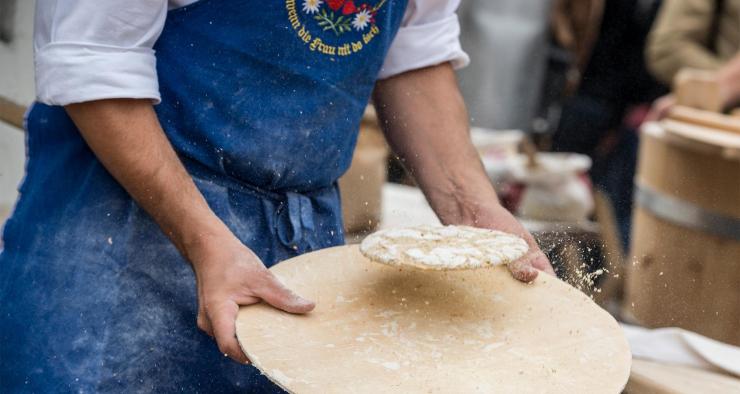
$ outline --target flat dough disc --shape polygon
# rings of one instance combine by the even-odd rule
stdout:
[[[408,270],[373,263],[361,255],[357,246],[342,246],[308,254],[282,262],[271,269],[287,286],[318,303],[316,309],[307,315],[292,315],[261,304],[241,308],[236,322],[237,336],[244,351],[256,366],[272,380],[288,391],[296,393],[619,393],[627,382],[631,359],[628,345],[621,329],[613,318],[582,293],[552,277],[542,274],[530,285],[515,281],[504,267],[475,270],[443,271]]]
[[[502,232],[465,226],[415,226],[417,227],[385,229],[369,235],[361,242],[360,249],[362,254],[374,261],[395,266],[411,266],[423,269],[444,270],[481,268],[510,263],[524,256],[528,250],[528,245],[524,240],[514,235]]]

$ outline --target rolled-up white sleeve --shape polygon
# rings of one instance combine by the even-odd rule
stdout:
[[[153,46],[160,34],[165,22],[168,6],[168,0],[37,0],[34,41],[37,100],[47,104],[60,105],[110,98],[131,98],[150,99],[157,104],[160,99]]]
[[[457,69],[466,66],[469,62],[469,57],[462,49],[459,39],[460,27],[456,11],[461,0],[409,0],[407,8],[400,28],[390,47],[383,65],[379,74],[379,79],[387,78],[407,71],[449,62]]]

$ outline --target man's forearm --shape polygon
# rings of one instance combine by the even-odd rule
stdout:
[[[467,111],[457,85],[454,72],[449,63],[403,74],[377,83],[374,100],[390,144],[417,181],[442,221],[448,224],[473,224],[477,205],[496,203],[497,197],[485,173],[477,152],[470,141]]]
[[[520,281],[529,282],[536,278],[538,269],[554,275],[552,267],[532,236],[506,209],[501,206],[480,160],[479,156],[470,139],[467,112],[453,71],[449,63],[403,74],[377,83],[374,96],[375,103],[387,138],[394,151],[399,155],[422,189],[435,212],[444,224],[467,225],[503,231],[522,237],[530,247],[529,256],[507,265],[513,276]]]
[[[160,126],[150,102],[141,100],[118,99],[91,102],[66,106],[67,110],[94,153],[113,176],[128,192],[155,220],[193,266],[197,285],[198,299],[197,325],[202,330],[215,338],[222,353],[241,363],[247,362],[235,336],[235,319],[240,305],[249,305],[262,300],[289,313],[304,313],[313,309],[314,304],[296,295],[282,285],[253,252],[241,243],[212,211],[178,157]]]
[[[188,246],[198,243],[211,236],[228,234],[226,227],[212,212],[176,154],[160,125],[149,100],[121,99],[111,99],[68,105],[66,109],[90,147],[105,167],[127,191],[155,220],[183,254],[187,254]]]

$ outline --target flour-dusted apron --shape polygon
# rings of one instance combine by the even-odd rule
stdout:
[[[404,13],[406,1],[367,0],[367,4],[345,0],[279,0],[269,1],[229,0],[202,0],[190,6],[171,11],[156,47],[162,102],[156,109],[162,126],[212,209],[268,265],[306,251],[340,244],[343,240],[336,180],[349,165],[360,118],[385,55]],[[219,353],[213,341],[195,327],[197,303],[193,271],[146,213],[139,208],[95,158],[62,108],[35,104],[28,117],[28,169],[14,213],[4,228],[4,250],[0,256],[0,386],[4,392],[198,392],[257,392],[278,390],[253,368],[233,363]]]

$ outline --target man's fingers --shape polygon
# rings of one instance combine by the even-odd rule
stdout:
[[[256,295],[272,306],[290,313],[306,313],[314,309],[315,303],[305,299],[297,295],[287,288],[270,272],[266,271],[264,282],[256,291]]]
[[[659,98],[654,102],[649,112],[646,116],[644,120],[645,122],[654,121],[659,121],[666,117],[675,104],[676,102],[675,97],[671,95],[667,95]]]
[[[553,276],[557,276],[556,275],[546,255],[542,251],[538,250],[530,260],[531,266],[535,268]]]
[[[538,270],[542,271],[555,277],[556,275],[547,257],[538,247],[534,252],[530,252],[527,256],[507,265],[513,277],[520,281],[528,283],[534,281],[538,275]]]
[[[214,336],[212,327],[209,320],[206,315],[204,311],[199,311],[198,315],[197,316],[197,327],[208,335],[212,337]]]
[[[538,271],[532,266],[528,259],[520,259],[507,265],[513,277],[518,280],[527,283],[534,281],[538,275]]]
[[[235,322],[238,310],[238,305],[234,302],[229,301],[219,305],[209,308],[208,312],[209,318],[218,347],[221,352],[238,362],[243,363],[248,363],[248,359],[244,354],[241,349],[236,338],[235,331]]]
[[[545,259],[543,263],[539,264],[539,265],[534,263],[532,264],[535,268],[539,269],[548,274],[555,277],[557,276],[553,268],[549,262]]]

